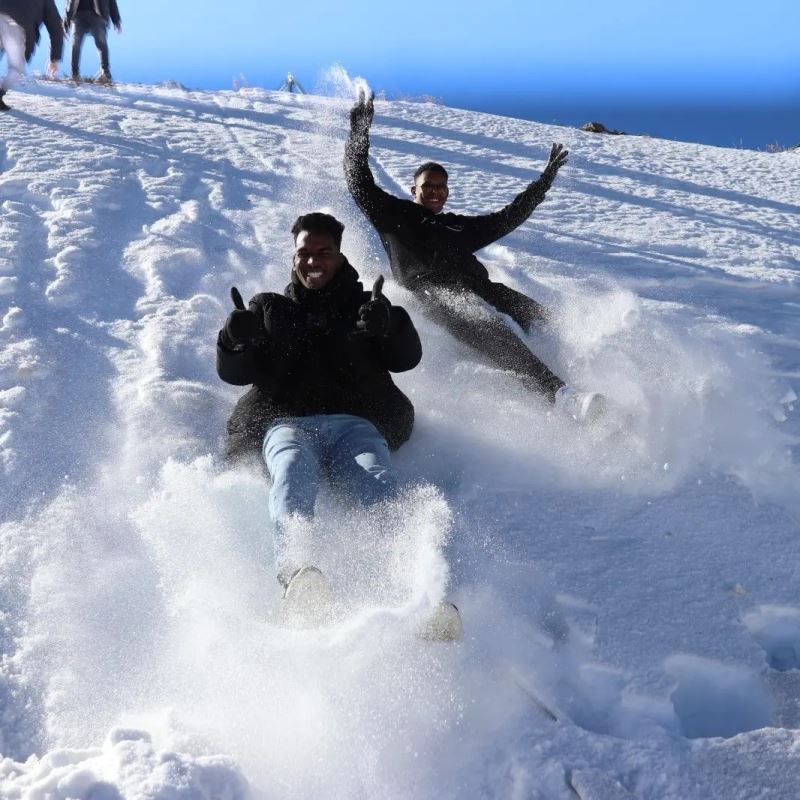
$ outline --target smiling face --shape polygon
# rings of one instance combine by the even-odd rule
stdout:
[[[341,253],[333,236],[325,232],[300,230],[296,236],[293,269],[297,275],[302,285],[309,289],[318,290],[326,286],[334,277],[344,262],[344,257]]]
[[[435,214],[440,212],[447,200],[449,193],[447,176],[438,170],[426,170],[416,177],[415,183],[410,189],[415,202],[422,205]]]

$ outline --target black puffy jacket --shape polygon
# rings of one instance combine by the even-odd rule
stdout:
[[[26,48],[25,55],[26,61],[30,61],[40,37],[39,30],[43,23],[47,28],[51,44],[50,55],[50,60],[56,62],[61,60],[63,52],[63,32],[61,18],[56,8],[54,0],[0,0],[0,13],[7,14],[25,30]]]
[[[443,212],[436,214],[418,203],[393,196],[377,186],[368,164],[369,138],[368,131],[354,127],[345,148],[344,169],[348,189],[360,208],[377,230],[389,258],[393,275],[398,282],[413,290],[429,285],[476,289],[489,283],[488,271],[474,253],[506,235],[523,223],[543,200],[551,183],[542,178],[533,182],[510,203],[499,211],[485,215],[471,216]]]
[[[321,290],[308,290],[294,278],[283,294],[261,293],[250,299],[249,308],[263,323],[263,333],[251,344],[238,348],[229,341],[223,328],[217,338],[217,372],[224,381],[236,385],[252,384],[252,388],[239,399],[228,422],[227,456],[233,458],[260,449],[265,433],[277,417],[343,413],[360,416],[371,421],[385,437],[391,450],[397,448],[410,437],[414,419],[413,405],[392,381],[389,373],[413,369],[421,359],[420,339],[406,310],[391,305],[389,335],[381,340],[355,335],[359,307],[370,299],[352,267],[346,261],[332,281]]]

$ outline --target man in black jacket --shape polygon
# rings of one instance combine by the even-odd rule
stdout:
[[[567,387],[526,345],[499,316],[479,313],[484,303],[509,316],[526,331],[547,319],[545,309],[531,298],[489,278],[487,269],[473,254],[519,227],[544,199],[560,168],[566,163],[568,151],[554,143],[544,173],[501,210],[478,217],[443,212],[449,191],[447,170],[439,164],[428,161],[416,170],[410,199],[396,198],[378,187],[368,165],[369,131],[374,114],[373,98],[361,94],[351,113],[351,133],[345,149],[344,170],[350,194],[377,230],[388,255],[392,271],[397,281],[414,292],[430,315],[457,338],[483,353],[498,366],[514,372],[527,387],[544,395],[568,415],[581,421],[594,419],[603,412],[603,396]]]
[[[116,0],[67,0],[64,21],[64,29],[67,34],[73,20],[75,25],[71,59],[72,79],[80,80],[79,64],[83,40],[87,34],[93,37],[101,59],[101,71],[97,80],[101,83],[112,83],[107,35],[108,26],[112,23],[117,33],[121,32],[121,18]]]
[[[307,569],[308,553],[297,547],[295,531],[309,529],[321,480],[325,477],[360,502],[371,502],[393,495],[398,480],[389,455],[410,437],[415,412],[410,401],[394,384],[389,373],[413,369],[422,357],[419,337],[408,314],[380,294],[381,277],[372,295],[364,290],[359,277],[340,250],[344,226],[329,214],[313,213],[299,217],[291,230],[296,244],[291,279],[283,294],[265,293],[255,295],[246,310],[237,290],[232,290],[235,306],[217,340],[217,372],[225,382],[253,387],[240,398],[228,423],[228,457],[235,458],[261,450],[272,480],[270,503],[278,577],[285,588],[301,567]]]
[[[24,75],[26,62],[29,62],[40,37],[39,30],[43,23],[47,28],[51,42],[50,60],[48,71],[50,75],[55,75],[62,56],[63,46],[63,33],[61,27],[61,19],[53,0],[0,0],[0,53],[5,52],[8,63],[8,73],[0,82],[0,111],[8,111],[9,107],[4,101],[4,96],[8,90],[14,87]]]

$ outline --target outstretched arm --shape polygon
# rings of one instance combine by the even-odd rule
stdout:
[[[369,131],[374,115],[374,95],[367,97],[362,89],[357,100],[350,113],[351,129],[349,138],[345,148],[344,169],[347,187],[357,204],[375,226],[380,230],[382,222],[382,213],[387,204],[397,199],[379,188],[376,184],[368,163],[369,147]]]
[[[471,243],[473,251],[483,248],[514,230],[526,220],[544,199],[558,172],[567,161],[568,152],[563,145],[553,143],[548,162],[539,179],[533,182],[506,206],[497,212],[483,216],[473,218],[474,241]]]

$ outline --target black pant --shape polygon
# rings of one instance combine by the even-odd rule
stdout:
[[[534,325],[545,323],[547,317],[545,309],[533,299],[500,283],[490,282],[475,289],[434,287],[436,286],[415,287],[415,293],[433,320],[447,328],[456,338],[480,352],[500,368],[514,372],[528,388],[544,395],[552,401],[557,391],[564,383],[534,354],[505,321],[481,307],[480,299],[499,311],[509,316],[528,333]]]
[[[83,12],[77,14],[74,19],[74,25],[71,66],[73,75],[79,75],[80,56],[84,37],[88,34],[93,37],[101,59],[101,69],[105,74],[110,74],[108,41],[107,40],[107,21],[93,12]]]

